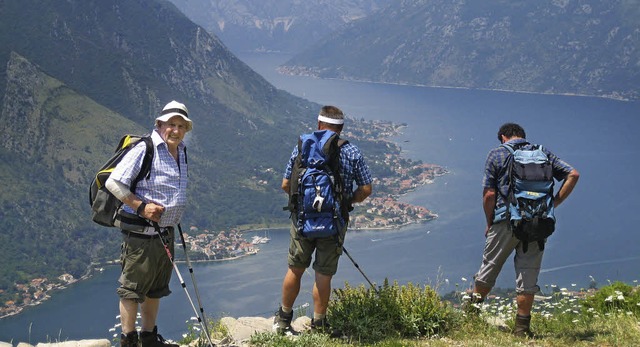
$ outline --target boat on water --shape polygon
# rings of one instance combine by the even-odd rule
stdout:
[[[263,237],[256,235],[252,237],[252,244],[264,244],[269,242],[271,240],[267,237]]]

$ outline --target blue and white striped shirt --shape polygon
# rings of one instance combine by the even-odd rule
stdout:
[[[356,186],[361,186],[371,184],[373,180],[368,165],[367,165],[361,152],[358,147],[350,143],[345,143],[340,149],[341,178],[343,179],[345,191],[348,192],[348,198],[351,199],[353,191],[353,184],[355,180]],[[285,179],[290,179],[292,174],[292,168],[295,160],[298,154],[298,146],[296,145],[293,150],[290,159],[287,164],[284,176]]]
[[[162,227],[174,226],[179,223],[186,206],[187,198],[186,194],[188,169],[184,150],[185,146],[183,142],[178,146],[178,162],[171,156],[167,145],[155,129],[151,136],[155,151],[149,179],[143,179],[139,181],[134,193],[145,202],[153,202],[166,208],[158,224]],[[111,173],[110,178],[130,187],[132,181],[140,171],[146,147],[142,141],[131,149]],[[136,214],[129,206],[124,205],[125,211]]]

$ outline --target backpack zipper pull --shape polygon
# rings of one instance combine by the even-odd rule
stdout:
[[[318,211],[316,212],[321,212],[322,206],[324,199],[325,198],[321,196],[320,186],[315,186],[316,197],[315,198],[312,207]]]

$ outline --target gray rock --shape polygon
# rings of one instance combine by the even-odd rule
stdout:
[[[221,340],[212,340],[216,345],[228,347],[245,347],[249,346],[249,341],[252,335],[258,333],[274,331],[274,317],[265,318],[261,317],[241,317],[237,319],[230,317],[224,317],[219,321],[227,330],[229,335]],[[49,343],[39,343],[35,346],[22,342],[15,347],[111,347],[111,342],[106,339],[85,339],[87,340],[68,341]],[[303,332],[310,328],[311,318],[304,316],[296,318],[292,323],[293,329],[297,332]],[[0,342],[0,347],[13,347],[12,343]],[[194,341],[191,346],[196,346],[199,341]]]
[[[260,317],[241,317],[237,319],[230,317],[223,317],[220,322],[227,328],[231,340],[231,345],[238,346],[247,346],[251,336],[257,333],[264,332],[273,332],[273,317],[266,318]],[[301,332],[309,329],[311,318],[304,316],[298,318],[292,322],[292,326],[295,331]]]
[[[68,341],[52,343],[38,343],[35,347],[110,347],[111,345],[110,341],[106,339],[86,339],[88,340]]]

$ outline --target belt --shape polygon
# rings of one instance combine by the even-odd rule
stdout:
[[[164,236],[170,232],[174,230],[174,227],[172,226],[168,226],[170,227],[159,227],[160,234]],[[149,233],[155,233],[156,236],[157,234],[156,230],[154,226],[148,226],[144,228],[144,232],[148,234]]]
[[[174,227],[160,227],[160,231],[161,232],[157,233],[154,227],[151,226],[144,229],[145,232],[152,232],[155,234],[147,233],[143,233],[121,230],[123,235],[136,238],[147,239],[155,239],[161,236],[163,237],[169,235],[169,233],[173,231]]]

